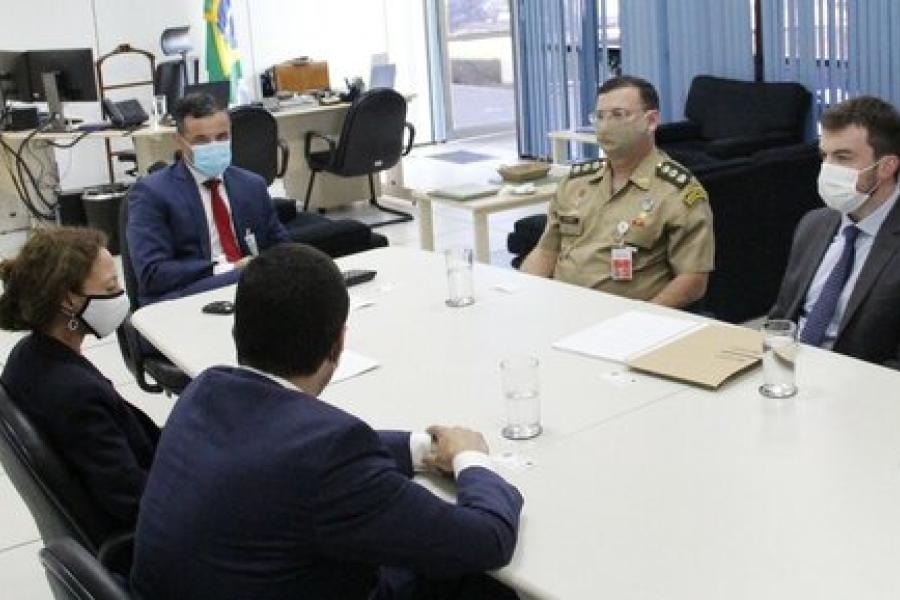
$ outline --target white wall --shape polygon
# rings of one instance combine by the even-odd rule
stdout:
[[[415,94],[409,117],[418,129],[417,141],[430,141],[430,118],[423,0],[234,0],[235,20],[245,79],[252,97],[258,98],[258,73],[273,64],[299,55],[328,60],[332,87],[342,89],[344,77],[361,76],[367,80],[373,54],[387,53],[390,61],[397,63],[397,87],[402,92]],[[163,61],[158,38],[164,27],[190,25],[195,52],[201,59],[201,79],[204,79],[205,23],[202,16],[203,0],[0,0],[3,23],[0,50],[12,50],[92,47],[96,59],[123,42],[152,52]],[[64,190],[104,182],[107,176],[102,142],[84,141],[73,150],[57,152]],[[108,84],[146,77],[141,61],[116,57],[103,72]],[[67,103],[67,114],[91,121],[100,121],[99,103]],[[138,97],[149,110],[150,87],[111,93],[112,98]]]

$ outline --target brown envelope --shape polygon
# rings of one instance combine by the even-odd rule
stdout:
[[[634,369],[714,389],[733,376],[757,365],[762,359],[762,333],[741,327],[718,324],[710,324],[671,342],[629,359],[626,364]]]

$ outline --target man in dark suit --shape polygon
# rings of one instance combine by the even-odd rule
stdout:
[[[493,471],[484,437],[471,430],[433,426],[427,433],[376,432],[359,419],[317,398],[334,373],[343,349],[349,299],[340,273],[329,257],[308,246],[285,243],[259,256],[243,271],[236,291],[234,332],[239,368],[211,367],[192,382],[180,398],[168,420],[148,479],[137,526],[132,584],[141,598],[190,598],[343,599],[422,597],[503,598],[512,593],[476,574],[506,565],[515,547],[522,499],[518,491]],[[429,467],[456,476],[457,504],[447,503],[410,479],[415,471]],[[467,587],[474,579],[481,594]]]
[[[844,102],[826,111],[821,120],[822,132],[820,143],[823,161],[818,183],[819,192],[828,207],[809,212],[798,224],[785,275],[771,317],[797,320],[800,341],[894,368],[900,368],[900,206],[898,202],[898,170],[900,166],[900,115],[894,107],[874,97],[858,97]]]
[[[187,295],[235,283],[240,271],[255,254],[279,242],[287,241],[289,235],[279,221],[264,180],[258,175],[231,165],[230,120],[227,111],[216,106],[214,99],[206,94],[190,94],[179,100],[173,110],[177,128],[175,139],[183,157],[175,163],[138,181],[130,191],[127,233],[132,262],[138,281],[138,297],[142,305],[165,299]]]

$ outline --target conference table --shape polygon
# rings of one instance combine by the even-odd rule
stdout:
[[[374,428],[422,429],[433,423],[460,424],[484,431],[499,470],[525,497],[518,547],[511,563],[494,574],[529,598],[637,598],[696,599],[900,598],[900,438],[900,373],[805,345],[797,355],[799,395],[787,400],[769,400],[759,395],[760,369],[745,372],[715,392],[629,370],[622,365],[553,349],[551,344],[562,337],[630,309],[695,319],[700,317],[483,264],[474,265],[476,303],[466,308],[447,308],[443,256],[409,248],[383,248],[338,259],[341,268],[377,268],[375,280],[350,289],[352,303],[346,347],[380,362],[378,368],[328,386],[322,399],[367,420]],[[235,364],[231,316],[203,315],[199,309],[209,301],[234,298],[233,286],[142,308],[132,316],[136,328],[192,377],[213,364]],[[498,435],[505,419],[497,363],[505,356],[524,353],[539,357],[544,434],[530,441],[512,442]],[[421,483],[449,498],[453,486],[428,476]]]

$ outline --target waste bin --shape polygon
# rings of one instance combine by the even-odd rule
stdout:
[[[115,183],[86,188],[82,196],[83,203],[88,225],[105,233],[108,239],[108,249],[112,255],[119,255],[119,214],[121,203],[127,194],[129,186],[119,183]]]

